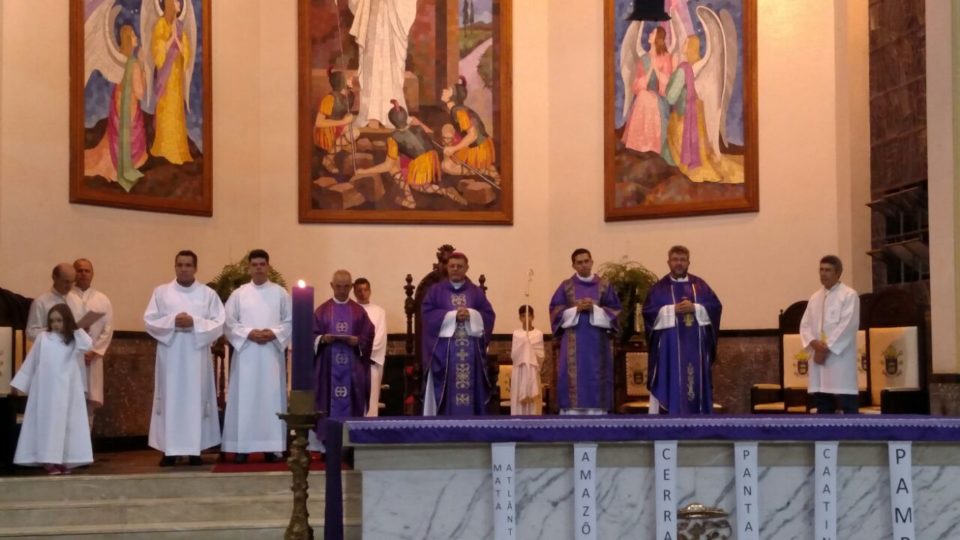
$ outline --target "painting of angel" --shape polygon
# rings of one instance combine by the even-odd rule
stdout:
[[[638,14],[637,3],[626,0],[606,0],[605,31],[605,216],[607,221],[752,211],[758,211],[756,120],[756,33],[754,0],[664,0],[662,12]]]
[[[484,223],[509,224],[512,220],[512,173],[510,58],[511,0],[300,0],[300,124],[299,221],[303,222]]]
[[[164,212],[211,215],[212,203],[210,68],[209,0],[71,0],[71,202]]]

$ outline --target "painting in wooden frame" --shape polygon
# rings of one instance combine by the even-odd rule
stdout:
[[[299,0],[299,168],[299,222],[478,224],[511,224],[513,196],[512,159],[511,0]]]
[[[210,0],[70,0],[70,202],[147,211],[212,216],[212,109]]]
[[[665,0],[664,10],[669,20],[636,20],[632,0],[605,0],[605,54],[604,61],[605,169],[604,198],[606,221],[642,219],[740,212],[759,211],[757,133],[756,10],[755,0]]]

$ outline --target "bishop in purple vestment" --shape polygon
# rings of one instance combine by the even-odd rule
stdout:
[[[424,372],[427,378],[424,399],[424,415],[468,416],[485,414],[490,397],[491,383],[487,376],[485,357],[495,321],[495,314],[483,291],[466,277],[469,262],[464,254],[455,252],[449,256],[447,264],[448,279],[434,284],[423,299],[421,313],[425,337]]]
[[[651,413],[658,413],[660,408],[673,415],[712,413],[712,390],[711,367],[715,357],[722,306],[717,296],[702,278],[686,273],[689,266],[689,250],[683,246],[673,246],[668,253],[669,274],[657,282],[650,290],[643,307],[643,317],[649,350],[648,387],[651,393]]]
[[[592,273],[593,262],[591,252],[581,247],[571,254],[572,265],[577,273],[562,282],[552,297],[550,304],[551,325],[554,336],[560,342],[560,351],[557,360],[557,388],[558,402],[561,412],[569,410],[609,412],[613,407],[614,381],[612,340],[617,330],[617,318],[622,307],[614,289],[609,282]]]
[[[334,296],[316,308],[313,331],[318,343],[315,365],[316,381],[316,410],[325,411],[330,418],[363,417],[369,402],[371,353],[375,329],[366,312],[359,304],[349,298],[349,293],[352,288],[352,278],[348,271],[338,270],[334,275],[331,284]],[[318,433],[322,439],[324,434],[318,423]]]

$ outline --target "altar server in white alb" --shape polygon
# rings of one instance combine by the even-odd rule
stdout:
[[[386,311],[380,306],[370,302],[371,294],[371,286],[369,280],[363,277],[359,277],[354,282],[354,295],[357,301],[366,312],[369,318],[375,327],[375,331],[371,355],[370,399],[366,417],[378,417],[380,396],[387,344]]]
[[[513,332],[511,352],[512,364],[510,394],[510,410],[512,416],[525,415],[542,415],[543,404],[540,371],[545,356],[543,335],[541,331],[533,327],[534,309],[528,305],[522,305],[518,311],[522,328]]]
[[[225,334],[234,351],[230,364],[228,396],[224,422],[222,451],[235,453],[235,463],[245,463],[250,452],[263,452],[265,461],[276,462],[286,448],[287,430],[285,424],[276,414],[286,411],[286,351],[292,334],[292,310],[291,297],[285,289],[269,280],[269,254],[261,249],[255,249],[248,254],[248,270],[252,281],[233,291],[226,304]]]
[[[105,294],[91,286],[94,275],[93,264],[87,259],[81,258],[72,263],[76,276],[73,293],[79,301],[79,316],[86,319],[97,317],[86,330],[93,341],[92,348],[84,354],[85,385],[88,421],[92,432],[94,417],[97,409],[103,405],[104,396],[103,359],[112,340],[113,330],[112,322],[113,316],[112,304]]]
[[[163,452],[160,466],[174,465],[178,456],[189,456],[190,465],[202,465],[201,450],[220,444],[221,439],[213,369],[210,350],[212,343],[222,335],[225,316],[223,304],[215,292],[207,286],[196,281],[197,257],[191,250],[179,251],[175,259],[176,279],[155,289],[144,314],[145,330],[157,340],[154,399],[148,445]]]
[[[27,466],[43,466],[49,474],[68,473],[71,468],[88,464],[93,461],[90,432],[88,427],[81,369],[83,354],[93,345],[90,337],[77,327],[71,311],[65,304],[55,304],[48,312],[47,329],[36,336],[34,343],[21,368],[11,382],[11,386],[28,395],[25,415],[14,458],[15,464]]]
[[[52,281],[51,289],[35,298],[31,304],[25,330],[27,338],[31,341],[35,341],[40,334],[47,330],[47,315],[53,306],[59,304],[66,304],[71,310],[74,316],[74,320],[78,320],[81,308],[78,297],[71,293],[75,280],[76,275],[73,266],[68,263],[59,263],[54,268],[51,275]]]
[[[802,343],[813,360],[809,370],[808,393],[813,395],[817,412],[821,414],[834,414],[838,406],[846,414],[858,413],[858,393],[856,335],[859,327],[860,315],[859,298],[857,292],[839,281],[843,270],[841,259],[833,255],[826,255],[819,262],[819,276],[822,287],[811,296],[801,321],[800,332]]]

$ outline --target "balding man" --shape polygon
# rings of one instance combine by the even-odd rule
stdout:
[[[53,283],[50,290],[34,299],[31,305],[26,327],[26,335],[30,341],[34,341],[43,331],[47,330],[47,316],[50,310],[56,304],[67,304],[78,322],[81,317],[81,304],[79,298],[71,293],[76,277],[74,267],[69,263],[59,263],[54,268],[51,275]]]
[[[352,276],[346,270],[338,270],[334,274],[330,284],[334,296],[316,308],[313,330],[317,340],[316,367],[317,371],[316,404],[318,410],[325,411],[330,418],[361,417],[365,415],[369,403],[371,350],[376,330],[363,307],[348,297],[353,286]],[[318,437],[323,439],[323,433],[318,430]]]
[[[77,321],[90,312],[103,315],[91,324],[87,332],[93,341],[93,347],[84,354],[86,378],[85,382],[88,419],[91,431],[96,410],[103,405],[103,359],[112,339],[113,329],[112,325],[113,311],[111,302],[106,295],[91,286],[94,275],[93,263],[84,257],[74,261],[75,283],[72,293],[80,303]]]

